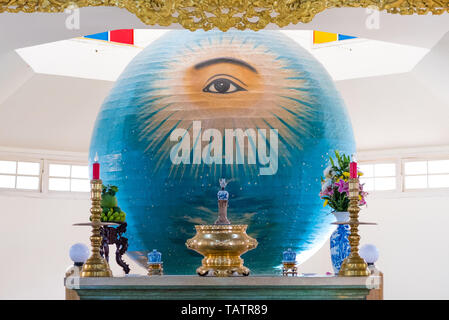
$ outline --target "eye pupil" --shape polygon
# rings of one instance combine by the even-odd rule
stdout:
[[[228,91],[230,87],[230,83],[228,80],[224,79],[218,79],[220,80],[216,80],[213,85],[214,85],[215,90],[220,93],[224,93]]]

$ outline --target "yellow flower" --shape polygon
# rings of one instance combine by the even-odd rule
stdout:
[[[329,201],[326,199],[323,204],[323,207],[327,206]]]
[[[349,177],[350,175],[350,173],[348,172],[343,172],[343,176],[345,177]]]
[[[360,194],[359,196],[359,200],[362,200],[362,196]]]
[[[362,172],[358,172],[358,176],[363,176],[363,173]]]

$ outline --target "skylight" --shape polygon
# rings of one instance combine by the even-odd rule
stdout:
[[[95,39],[83,38],[77,38],[44,44],[17,50],[18,54],[28,63],[35,73],[111,81],[115,81],[130,61],[145,47],[168,31],[164,30],[136,29],[134,33],[133,44],[124,44]],[[334,80],[343,80],[409,72],[418,63],[429,50],[425,48],[415,47],[380,41],[357,38],[343,37],[348,40],[331,42],[318,45],[313,43],[313,30],[286,30],[281,32],[292,38],[307,50],[322,63]],[[106,31],[102,36],[108,35]]]

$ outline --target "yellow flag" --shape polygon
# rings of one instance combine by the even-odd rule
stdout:
[[[336,33],[331,33],[327,32],[317,31],[314,30],[313,35],[313,43],[315,44],[319,44],[331,42],[339,40],[338,39],[338,34]]]

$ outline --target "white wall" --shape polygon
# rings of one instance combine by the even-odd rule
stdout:
[[[54,150],[60,151],[83,152],[87,151],[96,116],[105,96],[107,95],[113,84],[112,82],[57,76],[51,76],[39,74],[34,74],[13,93],[3,101],[0,101],[0,146],[5,147]],[[3,89],[0,85],[0,94]]]
[[[379,222],[377,227],[365,226],[363,232],[363,242],[375,243],[379,248],[381,255],[379,266],[385,274],[385,299],[449,299],[449,247],[448,234],[449,218],[447,206],[449,199],[449,190],[446,195],[431,197],[415,197],[383,199],[373,199],[366,211],[366,220]]]
[[[429,196],[412,195],[399,197],[373,196],[369,197],[369,207],[361,211],[361,220],[378,222],[378,226],[361,226],[361,243],[373,243],[379,248],[380,256],[377,266],[385,275],[384,299],[449,299],[449,244],[447,229],[449,225],[449,214],[446,203],[449,199],[449,191],[447,195]],[[0,251],[5,262],[0,265],[0,299],[64,299],[63,277],[66,269],[71,263],[67,251],[73,243],[82,242],[89,244],[90,229],[86,227],[73,227],[73,223],[86,221],[89,215],[90,200],[82,200],[15,196],[0,194],[3,227],[0,233]],[[299,268],[301,273],[323,273],[332,271],[328,241],[319,251]],[[127,262],[131,264],[132,273],[145,274],[145,270],[126,258]],[[119,276],[124,274],[112,258],[111,265],[114,275]]]
[[[72,263],[68,254],[70,246],[75,243],[80,242],[90,245],[90,227],[74,227],[72,223],[88,222],[90,203],[89,199],[81,200],[62,198],[55,198],[20,196],[14,196],[0,194],[1,215],[0,250],[2,257],[2,263],[0,263],[0,299],[64,299],[65,295],[63,280],[66,270]],[[115,263],[115,255],[112,254],[111,265],[114,275],[124,274]],[[134,263],[131,267],[136,270]]]
[[[378,226],[360,226],[361,245],[369,243],[375,244],[379,248],[380,256],[376,265],[384,274],[384,299],[449,299],[449,243],[448,239],[449,211],[446,206],[449,199],[449,190],[446,195],[434,196],[423,196],[417,195],[399,197],[373,196],[368,197],[368,208],[361,210],[360,221],[378,222]],[[318,272],[323,273],[331,270],[329,245],[328,241],[319,251],[299,268],[300,272]]]
[[[447,100],[443,100],[427,87],[422,85],[411,73],[339,81],[335,83],[345,102],[353,125],[357,148],[363,150],[373,150],[397,148],[449,145],[449,127],[446,122],[449,117],[449,104]]]

